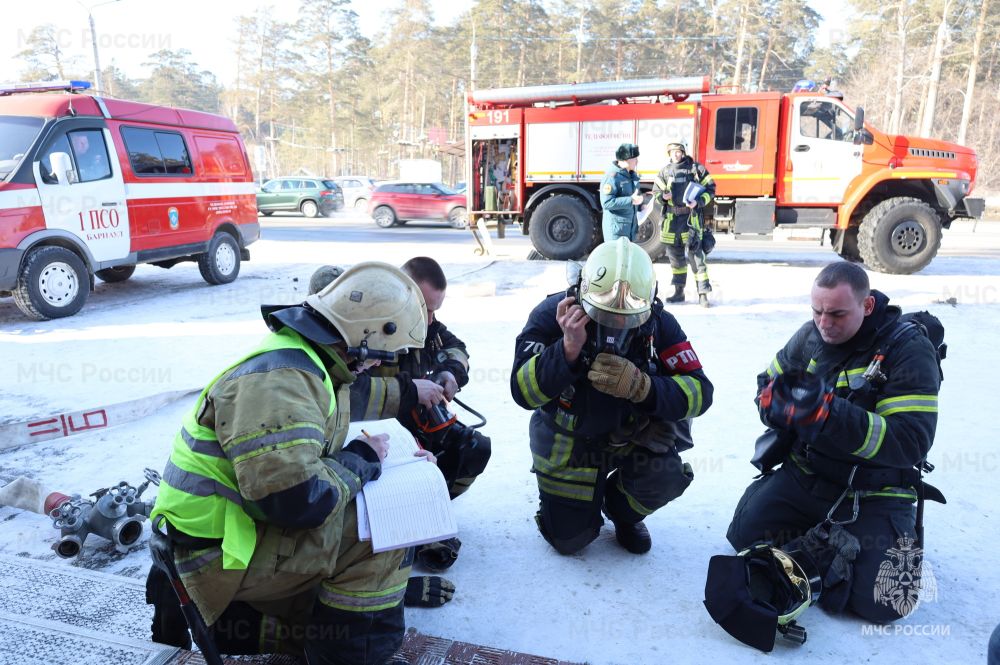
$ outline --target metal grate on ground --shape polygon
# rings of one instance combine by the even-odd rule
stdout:
[[[79,568],[62,561],[45,561],[0,554],[0,662],[4,665],[49,665],[68,663],[76,665],[166,665],[204,665],[199,654],[161,645],[148,641],[153,608],[145,604],[144,581]],[[425,635],[410,628],[390,665],[577,665],[567,662]],[[227,665],[295,665],[300,661],[288,656],[265,656],[226,658]]]

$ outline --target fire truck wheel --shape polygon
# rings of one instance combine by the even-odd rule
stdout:
[[[546,258],[556,260],[572,260],[582,258],[592,246],[597,230],[595,215],[584,202],[575,196],[561,194],[550,197],[541,203],[531,217],[529,233],[534,248]]]
[[[300,210],[305,217],[310,218],[314,218],[318,215],[319,209],[317,203],[311,200],[307,200],[301,203]]]
[[[234,281],[238,276],[240,269],[240,249],[235,239],[229,234],[223,231],[217,231],[213,237],[206,253],[198,255],[198,262],[199,270],[204,280],[210,284],[217,285],[226,284]]]
[[[460,229],[464,229],[468,226],[467,217],[467,212],[465,207],[458,206],[451,209],[448,214],[448,222],[452,228]]]
[[[661,216],[659,203],[654,203],[655,207],[643,222],[639,226],[635,241],[650,257],[653,262],[665,255],[666,247],[661,240],[661,233],[660,222]]]
[[[936,255],[941,243],[941,225],[937,212],[926,203],[913,197],[896,197],[885,200],[874,207],[863,217],[858,236],[858,246],[861,257],[868,268],[880,272],[892,274],[909,274],[917,272],[927,266]]]
[[[378,226],[382,228],[390,228],[396,224],[397,220],[395,212],[389,206],[379,206],[374,210],[372,215],[373,219]]]
[[[23,263],[13,295],[16,305],[26,316],[39,320],[59,318],[73,315],[82,308],[90,293],[90,280],[86,266],[74,252],[62,247],[46,246],[30,250]]]
[[[133,274],[136,268],[136,265],[123,265],[96,271],[95,274],[98,278],[107,283],[114,283],[123,282],[129,279]]]

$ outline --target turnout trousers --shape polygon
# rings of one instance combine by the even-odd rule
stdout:
[[[675,242],[664,246],[671,266],[672,279],[671,284],[682,288],[686,285],[688,269],[694,274],[698,294],[709,293],[713,290],[710,284],[705,254],[699,244],[693,247],[688,247],[686,240],[682,240],[681,236],[686,234],[678,234]]]
[[[664,452],[655,452],[631,443],[621,446],[611,446],[607,439],[591,440],[562,433],[553,426],[549,417],[536,411],[531,417],[529,433],[533,462],[532,470],[538,482],[540,505],[535,521],[544,538],[561,554],[574,554],[598,537],[603,522],[602,512],[616,522],[637,523],[683,493],[693,479],[693,474],[674,449]]]
[[[358,541],[356,513],[353,503],[340,515],[331,516],[322,526],[311,530],[288,530],[258,523],[258,542],[247,570],[223,570],[220,547],[189,550],[176,547],[175,563],[186,588],[205,619],[222,654],[287,653],[307,658],[310,665],[378,665],[387,661],[402,643],[405,628],[402,602],[412,561],[412,548],[373,554],[370,541]],[[153,640],[183,647],[187,627],[166,577],[154,566],[147,581],[147,602],[155,605]]]
[[[879,579],[880,570],[890,572],[886,565],[898,571],[900,564],[899,552],[915,548],[915,507],[909,499],[882,497],[861,499],[856,521],[842,526],[859,540],[860,550],[853,564],[853,579],[846,597],[846,607],[868,621],[881,624],[899,619],[907,602],[912,607],[920,587],[908,576]],[[768,541],[780,547],[823,521],[843,489],[811,473],[806,473],[789,460],[777,470],[754,481],[745,491],[737,506],[726,537],[737,552],[759,541]],[[850,520],[854,501],[848,496],[839,506],[832,518],[837,521]]]

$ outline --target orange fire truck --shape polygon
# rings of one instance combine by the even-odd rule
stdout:
[[[864,108],[850,109],[837,92],[722,94],[711,92],[708,77],[677,78],[514,88],[475,91],[468,98],[468,199],[471,223],[484,218],[517,223],[539,253],[550,259],[578,259],[601,240],[599,183],[619,144],[632,141],[641,147],[637,169],[646,190],[666,160],[666,144],[680,140],[688,144],[690,154],[708,168],[717,184],[717,197],[706,215],[715,230],[743,234],[769,234],[775,226],[828,229],[834,252],[881,272],[909,274],[925,268],[939,250],[942,231],[956,218],[982,216],[984,199],[970,198],[977,171],[977,154],[970,148],[943,141],[883,133],[864,121]],[[641,224],[637,240],[655,260],[664,252],[659,237],[661,214],[654,204]]]

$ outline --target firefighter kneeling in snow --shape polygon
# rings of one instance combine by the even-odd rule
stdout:
[[[695,161],[687,154],[685,143],[668,143],[667,152],[671,160],[657,175],[654,181],[654,196],[661,204],[664,215],[661,227],[661,241],[665,244],[673,275],[672,282],[675,292],[665,299],[670,303],[683,302],[689,264],[694,273],[700,306],[709,306],[708,295],[711,291],[706,261],[706,253],[712,249],[704,243],[714,241],[714,237],[705,233],[703,210],[714,199],[716,186],[714,180],[703,165]]]
[[[394,352],[423,347],[427,326],[426,304],[416,283],[394,266],[373,262],[356,264],[332,284],[296,307],[262,308],[271,333],[255,352],[227,368],[205,388],[176,438],[151,519],[165,518],[167,532],[174,545],[176,570],[222,654],[285,652],[303,656],[311,664],[372,665],[385,662],[402,643],[404,626],[402,602],[409,570],[406,549],[373,554],[370,542],[359,542],[354,499],[365,483],[378,477],[389,443],[385,434],[344,442],[349,421],[349,385],[366,358],[392,356]],[[147,581],[147,602],[154,603],[153,640],[189,647],[185,621],[166,574],[154,566]]]
[[[678,454],[691,447],[690,419],[703,414],[712,403],[713,387],[679,324],[655,297],[656,281],[651,261],[641,247],[621,238],[600,244],[588,258],[576,288],[549,296],[533,310],[517,341],[511,380],[512,396],[521,407],[534,410],[530,420],[529,438],[541,501],[536,521],[542,535],[560,554],[575,554],[597,537],[603,524],[602,512],[614,523],[617,541],[628,551],[638,554],[649,551],[652,541],[643,519],[682,494],[693,479],[691,468]]]
[[[841,261],[824,267],[814,282],[811,295],[813,320],[800,328],[758,378],[760,418],[772,428],[759,442],[754,464],[765,473],[748,487],[737,506],[726,537],[735,549],[744,551],[760,541],[803,553],[802,560],[812,559],[823,580],[821,606],[834,613],[849,609],[871,623],[885,623],[900,619],[915,608],[923,571],[925,591],[931,579],[929,566],[922,566],[920,527],[914,504],[921,497],[943,500],[939,492],[922,481],[920,470],[934,439],[940,379],[938,352],[918,326],[900,319],[900,310],[883,294],[870,288],[866,272],[856,264]],[[726,601],[720,596],[727,583],[710,571],[708,587],[716,588],[708,601],[714,617],[741,640],[767,650],[773,645],[774,629],[763,646],[748,639],[752,627],[742,621],[726,626],[742,588]]]

